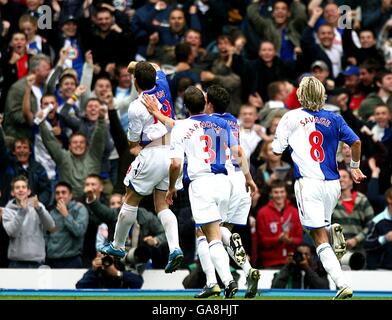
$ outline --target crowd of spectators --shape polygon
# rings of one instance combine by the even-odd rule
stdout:
[[[234,229],[241,234],[250,259],[257,268],[275,268],[292,269],[292,257],[298,245],[305,257],[310,256],[309,239],[300,227],[293,191],[293,164],[288,151],[280,158],[272,153],[271,144],[278,122],[286,111],[301,107],[295,94],[301,76],[312,74],[326,86],[326,109],[340,114],[363,142],[361,169],[369,178],[360,185],[354,185],[350,176],[350,148],[342,143],[338,153],[342,194],[334,214],[334,221],[343,225],[349,251],[361,253],[367,259],[362,268],[377,269],[392,269],[392,4],[392,0],[258,0],[68,0],[0,0],[0,267],[38,267],[44,263],[53,268],[92,268],[79,286],[94,276],[102,257],[96,254],[96,239],[98,227],[105,222],[112,238],[124,188],[122,180],[134,156],[128,152],[126,132],[129,103],[138,96],[126,67],[129,62],[147,60],[160,64],[167,75],[177,119],[186,118],[188,114],[181,97],[188,86],[196,85],[206,90],[211,84],[218,84],[227,89],[231,97],[229,111],[239,118],[241,143],[247,154],[252,174],[260,192],[254,196],[247,226]],[[158,220],[150,213],[154,211],[151,196],[142,201],[137,225],[130,233],[130,248],[146,246],[152,261],[146,267],[161,268],[167,261],[167,242]],[[182,268],[186,268],[195,262],[194,229],[186,188],[180,192],[173,209],[179,221],[180,243],[185,255]],[[316,277],[314,262],[306,259],[301,268]],[[280,288],[287,273],[274,278],[274,285]],[[339,11],[339,5],[351,6],[350,12]],[[118,271],[113,265],[108,272],[116,276]],[[49,13],[40,9],[43,4],[51,7]]]

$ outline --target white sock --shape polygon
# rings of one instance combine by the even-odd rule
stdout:
[[[315,249],[321,261],[324,268],[331,277],[334,282],[339,289],[348,284],[347,283],[339,262],[332,248],[329,243],[322,243]]]
[[[230,262],[229,257],[225,250],[223,246],[222,241],[218,240],[212,240],[209,244],[209,248],[211,259],[225,287],[233,280],[230,270]]]
[[[225,247],[230,245],[230,239],[232,235],[231,231],[227,228],[223,226],[220,226],[220,229],[222,237],[222,241]]]
[[[127,237],[128,237],[129,231],[132,226],[136,221],[137,217],[137,212],[138,208],[124,203],[121,208],[117,221],[115,231],[113,245],[116,248],[124,248]]]
[[[222,241],[224,245],[224,246],[229,247],[230,243],[230,239],[232,234],[230,230],[228,228],[221,226],[220,228],[222,237]],[[248,275],[250,269],[252,268],[247,258],[244,264],[245,265],[240,266],[232,256],[231,254],[231,250],[227,250],[230,256],[237,265],[244,271],[245,275]]]
[[[246,259],[244,265],[242,266],[241,267],[244,272],[244,273],[246,277],[249,273],[249,272],[251,269],[252,268],[248,259]]]
[[[201,236],[197,238],[197,251],[200,262],[203,270],[206,276],[206,283],[209,288],[212,285],[217,283],[216,275],[214,265],[211,258],[208,244],[207,240],[205,236]]]
[[[173,252],[176,248],[180,248],[179,244],[178,227],[177,219],[173,212],[169,209],[164,209],[158,213],[158,217],[160,220],[164,228],[166,237],[167,239],[170,252]]]

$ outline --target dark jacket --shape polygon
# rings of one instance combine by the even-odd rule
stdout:
[[[254,60],[249,62],[250,66],[251,74],[247,76],[253,81],[250,82],[251,88],[250,92],[253,93],[258,92],[263,100],[265,102],[269,100],[267,89],[269,84],[275,81],[279,81],[288,80],[293,77],[292,71],[288,67],[280,58],[276,56],[271,67],[268,67],[261,58]]]
[[[308,267],[302,274],[302,269],[298,268],[295,264],[286,264],[279,272],[275,273],[272,281],[271,288],[277,288],[300,289],[329,289],[329,284],[328,275],[320,263],[319,262],[315,268]]]
[[[29,185],[33,195],[37,195],[39,199],[45,206],[49,205],[51,197],[51,186],[45,168],[31,157],[27,169],[25,169],[16,159],[12,154],[11,150],[6,148],[2,131],[0,131],[0,190],[1,194],[0,201],[0,206],[4,206],[11,197],[11,182],[14,177],[21,175],[23,175],[27,177],[29,181]]]
[[[100,269],[96,271],[89,269],[83,276],[76,284],[76,289],[106,288],[111,289],[140,289],[144,282],[141,276],[131,272],[124,271],[121,278],[108,276],[105,272]]]
[[[367,255],[367,265],[368,269],[377,269],[379,268],[392,270],[392,242],[388,242],[385,237],[385,234],[392,230],[392,217],[388,210],[387,206],[384,211],[380,213],[372,219],[369,227],[369,231],[365,239],[364,243],[364,247],[366,251]]]
[[[303,51],[303,54],[307,63],[307,70],[309,70],[312,63],[317,60],[321,60],[327,64],[331,77],[333,77],[333,72],[332,63],[328,56],[319,44],[317,44],[313,34],[315,29],[308,26],[307,25],[302,34],[301,41],[301,47]]]

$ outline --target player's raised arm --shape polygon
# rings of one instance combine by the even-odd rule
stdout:
[[[137,61],[132,61],[128,64],[127,69],[127,71],[128,73],[133,75],[136,67]],[[161,70],[160,66],[154,63],[149,62],[154,68],[157,71]]]
[[[173,128],[175,124],[175,120],[161,113],[158,107],[158,101],[155,96],[151,96],[143,93],[143,97],[142,102],[146,107],[149,113],[152,115],[159,121],[166,126]]]

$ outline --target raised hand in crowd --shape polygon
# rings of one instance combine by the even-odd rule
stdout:
[[[64,47],[60,50],[60,54],[59,59],[57,65],[58,67],[62,67],[64,65],[65,61],[66,60],[68,56],[69,48]]]
[[[264,103],[261,97],[258,92],[256,92],[254,93],[249,95],[248,102],[250,105],[254,106],[258,109],[261,109],[264,105]]]
[[[31,89],[35,83],[36,77],[36,75],[34,74],[29,74],[28,76],[27,74],[26,81],[26,89]]]
[[[95,193],[94,192],[93,188],[89,186],[86,186],[84,189],[84,194],[85,192],[87,202],[90,203],[96,200],[96,198],[97,198]]]
[[[14,51],[13,50],[11,57],[9,61],[9,64],[15,64],[21,57],[21,55]]]
[[[91,50],[88,50],[85,54],[85,62],[91,65],[94,65],[93,60],[93,55]]]
[[[64,201],[65,200],[60,199],[57,201],[56,208],[60,213],[63,217],[67,217],[68,215],[68,210],[66,205]]]
[[[374,157],[373,157],[368,160],[369,169],[370,167],[371,171],[371,177],[374,178],[379,178],[379,176],[381,169],[377,166],[376,161]]]
[[[101,105],[99,109],[99,118],[101,119],[105,119],[107,115],[108,109],[106,105]]]
[[[113,110],[114,108],[114,100],[113,93],[110,91],[108,91],[101,99],[103,104],[106,105],[109,110]]]

